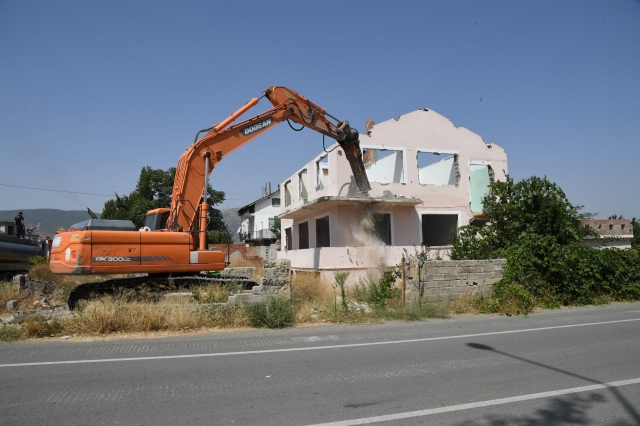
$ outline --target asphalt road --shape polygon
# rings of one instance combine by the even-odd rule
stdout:
[[[419,322],[348,326],[335,325],[284,330],[229,332],[156,339],[125,339],[97,342],[59,341],[0,345],[0,423],[6,425],[344,425],[367,424],[400,425],[640,425],[640,303],[546,311],[526,317],[476,316]]]

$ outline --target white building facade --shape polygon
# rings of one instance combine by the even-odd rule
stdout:
[[[241,218],[241,225],[237,232],[241,242],[263,242],[266,240],[275,240],[277,236],[270,230],[274,225],[275,219],[281,212],[280,190],[271,192],[271,185],[267,184],[263,189],[263,197],[239,209],[238,214]]]

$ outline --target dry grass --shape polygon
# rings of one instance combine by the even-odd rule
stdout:
[[[291,296],[296,322],[300,324],[309,323],[327,322],[334,299],[332,284],[321,279],[318,274],[311,272],[298,272],[293,277],[291,285]]]
[[[254,260],[242,258],[239,258],[235,259],[231,259],[229,267],[262,267],[262,262],[258,259]]]
[[[233,268],[236,267],[255,267],[255,272],[254,276],[250,278],[258,282],[262,278],[263,274],[263,269],[261,260],[252,260],[241,258],[237,259],[231,259],[229,267]]]
[[[452,314],[476,314],[480,311],[483,310],[483,306],[486,304],[485,299],[488,296],[481,296],[478,294],[473,294],[465,294],[455,299],[456,300],[445,302]]]
[[[33,302],[34,296],[32,293],[26,291],[18,292],[14,291],[13,286],[13,282],[5,281],[0,283],[0,313],[8,312],[6,308],[6,303],[10,300],[17,300],[19,308],[22,309],[26,307],[29,303]]]
[[[241,310],[222,307],[192,305],[187,302],[163,301],[155,303],[131,302],[127,303],[124,296],[106,297],[84,303],[80,310],[74,312],[71,316],[60,319],[61,332],[66,334],[91,335],[123,332],[127,333],[165,330],[176,331],[190,330],[213,327],[217,328],[246,327],[248,323]]]
[[[48,264],[39,264],[30,266],[29,275],[33,280],[45,281],[50,282],[54,284],[62,283],[68,277],[63,275],[57,275],[52,272],[51,271]]]
[[[13,283],[6,281],[2,281],[4,282],[0,282],[0,312],[4,312],[6,304],[9,300],[17,299],[19,295],[14,293],[13,288]]]
[[[297,324],[307,324],[327,322],[327,314],[330,310],[330,304],[327,302],[323,303],[315,301],[300,301],[292,305]]]
[[[291,285],[291,289],[294,299],[306,302],[317,302],[321,303],[333,300],[333,291],[331,283],[323,280],[315,273],[310,273],[298,272],[293,277]]]
[[[87,283],[103,281],[111,277],[96,275],[59,275],[51,272],[48,264],[38,264],[32,266],[29,271],[30,279],[49,282],[53,284],[55,289],[53,297],[59,301],[59,302],[66,303],[69,295],[72,290],[79,285]]]
[[[227,303],[230,295],[241,291],[242,287],[232,281],[231,283],[222,285],[217,283],[215,284],[209,284],[191,289],[194,300],[199,303]]]
[[[66,335],[83,336],[104,336],[118,333],[181,332],[198,330],[244,328],[250,326],[247,313],[242,307],[230,307],[215,304],[227,302],[229,295],[237,290],[228,285],[211,284],[191,290],[193,298],[179,299],[137,299],[124,292],[117,295],[82,302],[79,309],[68,316],[55,319],[46,316],[45,312],[31,314],[22,321],[22,327],[17,329],[2,329],[0,340],[8,341],[26,337],[41,337]],[[403,307],[398,300],[389,301],[385,307],[372,307],[357,301],[351,288],[347,293],[348,309],[343,308],[330,281],[321,280],[316,273],[298,273],[293,278],[290,291],[296,324],[308,324],[332,322],[339,323],[360,323],[387,320],[414,320],[429,317],[444,317],[447,312],[443,304],[422,305],[418,307]],[[52,281],[56,289],[56,296],[66,296],[73,288],[81,283],[105,279],[97,276],[59,276],[50,274],[47,265],[37,265],[32,268],[31,278]],[[455,313],[470,312],[471,301],[464,303],[458,300],[457,305],[448,308]],[[11,283],[3,283],[0,287],[0,298],[14,297]],[[240,260],[231,266],[261,266],[256,262]]]

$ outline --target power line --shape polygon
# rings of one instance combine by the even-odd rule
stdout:
[[[6,184],[4,184],[0,183],[0,186],[14,187],[19,188],[36,190],[53,192],[68,193],[76,194],[89,195],[109,197],[113,197],[114,195],[103,194],[89,193],[84,192],[70,191],[50,189],[40,188],[25,186]]]
[[[17,188],[37,190],[44,191],[76,194],[89,195],[109,197],[114,197],[114,195],[106,194],[88,193],[84,192],[70,191],[50,189],[33,187],[7,184],[0,183],[0,186],[13,187]],[[224,200],[227,201],[247,199],[256,199],[256,197],[243,197],[239,198],[231,198]]]

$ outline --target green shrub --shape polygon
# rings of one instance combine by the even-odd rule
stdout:
[[[533,176],[516,183],[511,179],[491,184],[491,194],[483,200],[485,213],[490,222],[482,228],[470,226],[461,227],[459,234],[454,238],[451,259],[483,259],[489,257],[502,257],[507,259],[502,281],[494,286],[495,297],[481,299],[483,309],[514,312],[528,312],[534,304],[545,307],[555,307],[573,304],[581,305],[606,302],[612,298],[616,300],[640,300],[640,258],[636,250],[597,249],[579,245],[582,239],[589,236],[596,237],[594,229],[580,226],[580,219],[589,218],[591,214],[580,213],[581,206],[572,205],[560,187],[546,179]]]
[[[345,290],[346,281],[351,273],[346,271],[341,271],[334,274],[335,285],[340,289],[342,305],[343,309],[347,309],[348,307],[346,297],[346,288]]]
[[[60,334],[62,330],[62,326],[57,318],[48,318],[44,316],[35,314],[37,315],[28,315],[22,322],[25,334],[30,337],[41,337],[54,336]]]
[[[401,290],[393,287],[396,279],[396,271],[388,271],[382,275],[379,279],[374,278],[370,273],[356,285],[353,292],[355,299],[373,305],[371,306],[380,307],[386,306],[391,300],[397,300],[401,298],[402,294]]]
[[[0,342],[10,342],[24,339],[24,331],[22,327],[18,327],[11,325],[3,324],[0,328]]]
[[[44,256],[36,256],[32,258],[31,257],[30,262],[32,265],[49,264],[49,258]]]
[[[426,318],[445,318],[449,316],[449,310],[445,304],[426,301],[422,303],[413,303],[403,307],[402,304],[375,309],[374,314],[378,319],[391,320],[416,321]]]
[[[581,305],[599,303],[608,298],[620,300],[636,300],[640,298],[640,258],[634,250],[605,249],[600,250],[575,244],[561,245],[548,236],[530,235],[520,239],[520,243],[506,250],[507,264],[504,269],[504,276],[499,288],[504,288],[510,284],[517,284],[526,288],[542,307],[552,307],[573,304]]]
[[[258,328],[283,328],[293,326],[295,318],[293,310],[289,300],[280,296],[270,296],[266,302],[261,302],[245,305],[244,310],[251,326]]]
[[[492,302],[489,305],[489,309],[493,312],[498,312],[517,315],[530,313],[536,305],[536,300],[528,289],[524,286],[520,284],[506,283],[502,281],[494,284],[494,293]]]

